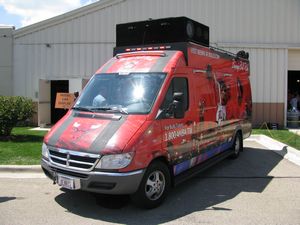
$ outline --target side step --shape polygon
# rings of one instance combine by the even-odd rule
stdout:
[[[232,149],[228,149],[230,150],[225,151],[202,163],[201,163],[198,165],[174,177],[174,186],[175,186],[194,176],[203,171],[209,168],[215,164],[230,156],[233,152]]]

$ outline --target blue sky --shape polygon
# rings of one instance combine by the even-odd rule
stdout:
[[[72,10],[91,3],[92,3],[98,0],[53,0],[49,1],[35,0],[0,0],[0,25],[12,25],[19,28],[41,21]]]

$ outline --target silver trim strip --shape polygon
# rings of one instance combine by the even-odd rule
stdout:
[[[135,175],[143,173],[145,171],[143,169],[139,170],[130,172],[120,173],[104,172],[90,172],[91,175],[98,175],[107,176],[122,177]]]
[[[72,155],[85,157],[96,158],[100,158],[100,155],[98,154],[87,153],[74,151],[65,149],[50,147],[52,146],[46,146],[50,149],[48,150],[56,151],[62,153],[66,153],[64,154],[70,153]]]
[[[68,159],[56,156],[49,154],[51,158],[60,159],[58,160],[65,161],[66,163],[67,160]]]
[[[88,165],[92,166],[95,164],[93,163],[85,162],[77,160],[73,160],[69,159],[68,162],[71,162],[79,164]]]

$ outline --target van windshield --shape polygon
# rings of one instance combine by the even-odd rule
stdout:
[[[128,114],[146,114],[150,112],[162,84],[166,75],[165,73],[130,73],[125,75],[121,74],[96,74],[90,81],[80,96],[73,108],[76,110],[96,112],[96,111],[113,112],[118,112]]]

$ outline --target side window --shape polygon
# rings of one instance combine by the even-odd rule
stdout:
[[[182,92],[184,97],[183,106],[184,104],[184,109],[187,110],[189,105],[188,98],[189,100],[188,85],[188,80],[185,78],[180,77],[176,77],[175,79],[174,77],[169,87],[164,100],[161,108],[167,109],[172,102],[173,100],[173,94],[176,92]]]

